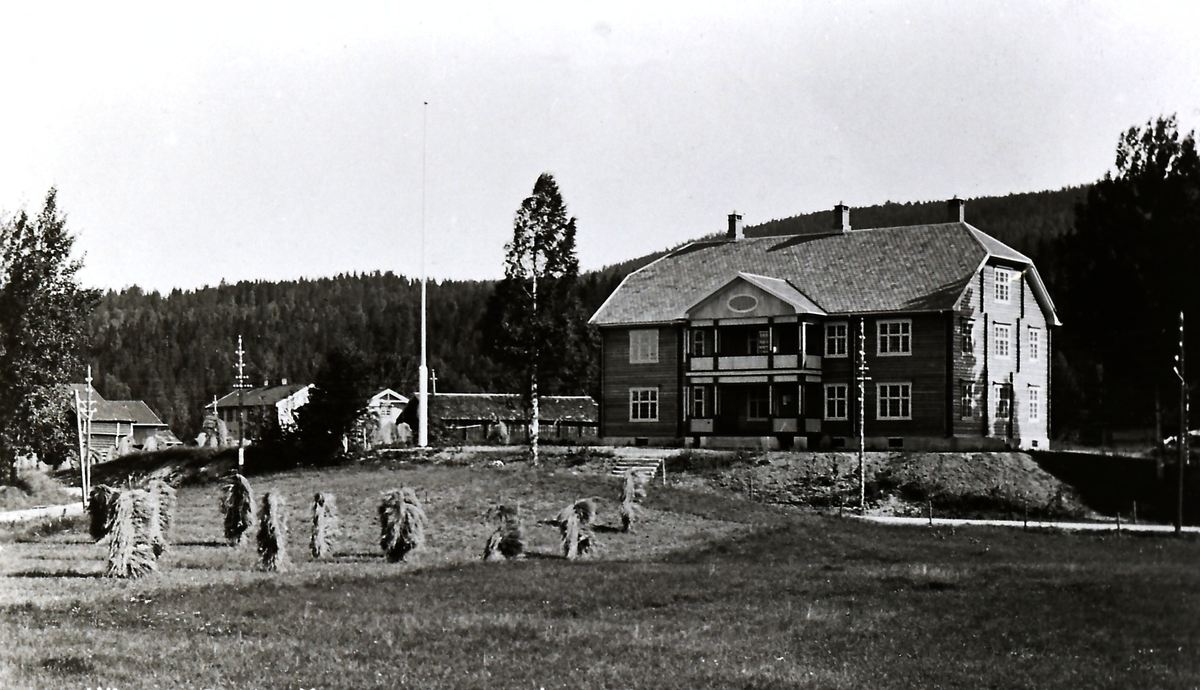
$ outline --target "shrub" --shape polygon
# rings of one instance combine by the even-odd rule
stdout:
[[[385,493],[378,510],[381,524],[381,547],[388,561],[392,563],[403,561],[409,552],[421,547],[425,543],[424,530],[426,517],[419,500],[411,488],[406,487]]]
[[[257,536],[257,546],[261,568],[268,571],[278,572],[286,569],[289,563],[286,548],[286,542],[288,530],[286,504],[283,496],[276,492],[268,492],[263,496],[259,528]]]
[[[224,535],[230,545],[236,545],[242,542],[255,521],[253,491],[249,483],[243,475],[234,473],[224,486],[221,504],[221,508],[224,514]]]
[[[312,509],[312,534],[310,542],[310,547],[313,558],[318,559],[326,558],[332,555],[334,541],[339,534],[339,520],[335,495],[331,493],[315,493]]]
[[[490,511],[489,518],[498,524],[496,529],[489,538],[485,546],[484,555],[484,561],[496,561],[522,557],[524,551],[523,530],[520,515],[519,505],[502,505]]]
[[[156,497],[143,490],[127,490],[119,493],[116,499],[110,529],[109,555],[105,573],[105,577],[130,578],[142,577],[156,569],[155,554],[151,536],[152,524],[157,521]]]

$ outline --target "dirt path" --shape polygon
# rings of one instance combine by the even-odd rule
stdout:
[[[82,515],[84,511],[81,502],[77,501],[69,504],[49,506],[21,510],[0,512],[0,523],[8,523],[21,522],[44,517],[65,517]]]
[[[880,516],[863,516],[853,515],[855,519],[884,524],[924,526],[993,526],[1042,529],[1055,529],[1067,531],[1111,532],[1120,531],[1152,533],[1169,533],[1174,531],[1174,527],[1170,525],[1130,523],[1126,522],[1118,523],[1077,522],[1033,521],[978,519],[927,518]],[[1189,533],[1200,533],[1200,526],[1184,526],[1183,531]]]

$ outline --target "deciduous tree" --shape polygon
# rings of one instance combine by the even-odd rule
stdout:
[[[41,212],[32,218],[23,210],[0,224],[0,469],[8,483],[15,483],[17,457],[32,455],[56,465],[77,452],[77,438],[72,420],[73,402],[65,393],[63,388],[79,370],[79,358],[87,316],[100,297],[96,291],[80,287],[76,275],[83,263],[70,257],[74,241],[66,226],[66,218],[57,208],[55,188],[48,192]]]

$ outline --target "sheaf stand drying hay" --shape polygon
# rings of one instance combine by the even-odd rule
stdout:
[[[288,526],[286,503],[284,497],[278,493],[273,491],[265,494],[262,501],[259,530],[257,536],[257,546],[261,568],[266,571],[279,572],[285,570],[289,564],[289,560],[286,549]]]
[[[335,541],[340,532],[339,527],[339,520],[335,495],[331,493],[315,493],[312,509],[312,533],[310,543],[311,554],[314,559],[328,558],[332,555]]]
[[[590,499],[582,499],[566,507],[551,521],[560,528],[560,539],[564,557],[571,560],[587,555],[597,549],[598,543],[591,527],[596,514],[595,503]]]
[[[489,511],[489,518],[498,524],[496,529],[491,535],[486,543],[483,557],[485,561],[498,561],[522,557],[524,552],[523,529],[520,516],[520,505],[503,505]]]
[[[238,545],[248,538],[248,534],[255,522],[253,490],[245,477],[240,474],[233,474],[224,486],[221,503],[221,509],[224,515],[224,535],[230,545]]]
[[[425,514],[415,492],[410,488],[405,487],[399,490],[390,491],[383,495],[379,509],[381,532],[380,543],[388,562],[395,563],[404,560],[409,552],[421,547],[424,543]]]

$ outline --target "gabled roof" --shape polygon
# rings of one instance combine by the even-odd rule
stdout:
[[[828,314],[942,311],[952,309],[981,265],[993,259],[1028,267],[1035,293],[1052,323],[1058,324],[1052,304],[1030,259],[965,222],[954,222],[809,235],[779,236],[696,242],[677,250],[629,275],[590,320],[599,325],[673,322],[684,319],[688,309],[742,273],[766,279],[758,286],[786,284]]]
[[[380,391],[375,394],[369,399],[368,406],[383,403],[383,402],[401,404],[407,404],[410,399],[389,388]]]
[[[288,384],[283,385],[245,389],[240,392],[235,390],[219,399],[215,405],[219,408],[229,407],[236,408],[240,406],[253,407],[271,406],[310,386],[312,384]]]
[[[119,405],[123,407],[133,419],[133,423],[140,425],[158,426],[167,427],[143,400],[121,400],[119,401],[111,401],[113,405]]]

